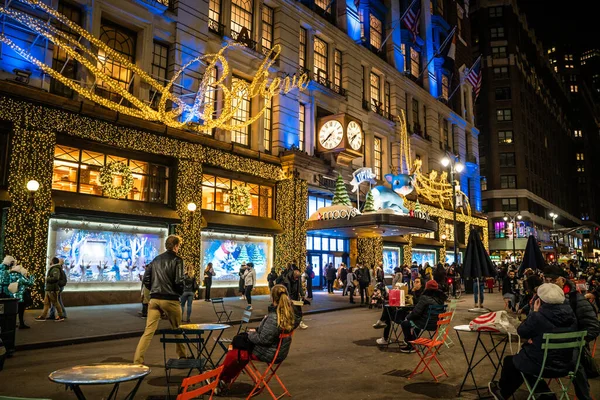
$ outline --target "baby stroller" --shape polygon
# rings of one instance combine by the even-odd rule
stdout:
[[[383,282],[379,282],[376,286],[372,295],[369,302],[369,309],[376,308],[382,308],[385,302],[387,295],[387,288]]]

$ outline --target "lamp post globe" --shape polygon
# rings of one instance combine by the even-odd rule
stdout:
[[[28,181],[26,186],[28,191],[32,192],[36,192],[39,188],[39,182],[35,180],[31,180],[29,181]]]
[[[197,207],[197,205],[195,203],[191,202],[187,204],[187,207],[188,211],[192,212],[196,211]]]
[[[450,163],[450,159],[448,157],[444,157],[441,161],[441,165],[444,167],[447,167]]]
[[[461,173],[464,169],[465,167],[463,163],[457,162],[454,167],[456,172],[459,173]]]

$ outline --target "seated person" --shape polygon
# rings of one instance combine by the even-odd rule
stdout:
[[[407,342],[417,339],[413,331],[411,323],[412,322],[416,325],[417,329],[423,330],[421,329],[435,330],[438,321],[428,321],[429,305],[443,305],[447,298],[446,294],[439,289],[438,283],[434,280],[430,280],[426,283],[424,292],[420,295],[419,299],[414,308],[401,323],[406,345],[399,350],[405,353],[411,353],[415,351],[411,344]]]
[[[298,307],[294,308],[285,286],[278,284],[271,289],[272,304],[268,309],[268,313],[263,319],[260,325],[256,330],[248,329],[248,339],[252,346],[252,351],[235,349],[228,351],[223,362],[223,369],[216,393],[223,393],[244,368],[251,359],[271,363],[277,350],[280,334],[294,331],[298,326],[302,318]],[[285,338],[282,343],[276,362],[280,363],[287,357],[291,344],[291,338]]]
[[[575,315],[569,303],[565,301],[564,291],[557,285],[550,283],[545,283],[537,288],[537,298],[526,320],[519,326],[517,331],[520,337],[527,340],[518,354],[504,358],[500,381],[493,381],[488,384],[489,391],[496,400],[509,399],[524,382],[521,372],[525,374],[531,385],[535,382],[535,375],[540,373],[545,351],[541,349],[544,333],[559,333],[572,332],[577,329],[577,323]],[[543,377],[548,378],[565,376],[574,368],[573,349],[549,350]],[[538,383],[536,391],[543,392],[550,391],[544,379]]]

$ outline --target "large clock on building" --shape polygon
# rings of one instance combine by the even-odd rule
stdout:
[[[355,159],[363,156],[364,136],[361,121],[344,113],[327,116],[320,118],[317,123],[317,150],[321,153],[331,153],[335,156],[337,163],[348,164]]]
[[[339,146],[342,141],[344,136],[344,132],[342,124],[336,120],[331,120],[322,125],[319,131],[319,144],[325,149],[330,150],[334,149]]]
[[[351,121],[348,125],[346,130],[347,136],[348,141],[352,149],[358,151],[362,147],[363,141],[363,134],[362,129],[357,122]]]

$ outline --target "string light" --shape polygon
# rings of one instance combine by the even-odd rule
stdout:
[[[357,238],[357,262],[361,263],[365,266],[370,267],[374,265],[378,265],[378,263],[383,261],[383,239],[380,235],[379,237],[362,237]]]
[[[301,270],[305,270],[306,254],[306,221],[308,197],[308,184],[306,181],[293,177],[279,182],[276,187],[276,219],[282,227],[285,232],[275,237],[275,267],[280,270],[286,267],[288,263],[295,263]]]

